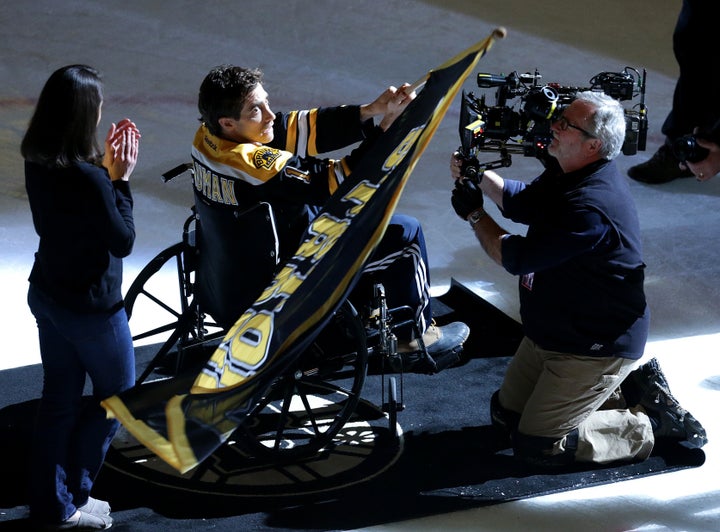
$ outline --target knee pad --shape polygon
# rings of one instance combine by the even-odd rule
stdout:
[[[574,463],[578,442],[579,433],[578,429],[574,429],[562,438],[533,436],[516,432],[513,442],[514,455],[518,459],[530,465],[545,468],[550,468],[568,465]]]

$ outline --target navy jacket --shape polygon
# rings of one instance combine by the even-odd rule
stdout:
[[[519,275],[521,314],[525,334],[544,349],[591,356],[613,356],[634,359],[642,357],[648,333],[649,314],[644,293],[644,264],[642,260],[639,221],[626,179],[619,172],[614,162],[602,160],[565,175],[549,169],[528,186],[524,182],[506,180],[503,195],[504,216],[529,227],[526,236],[513,235],[505,238],[502,245],[503,266],[511,273]]]
[[[51,168],[25,161],[26,186],[35,229],[40,239],[29,281],[62,306],[78,312],[100,312],[117,310],[123,303],[121,288],[122,280],[122,258],[130,254],[134,243],[135,233],[132,210],[133,204],[128,181],[111,181],[106,169],[87,163],[79,163],[66,168]]]

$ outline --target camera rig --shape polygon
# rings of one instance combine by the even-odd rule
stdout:
[[[640,100],[637,104],[625,109],[626,130],[622,153],[626,155],[634,155],[639,150],[645,150],[648,123],[645,103],[646,75],[645,68],[641,73],[633,68],[627,67],[621,72],[603,72],[591,77],[588,88],[565,86],[555,83],[540,85],[542,77],[539,72],[519,74],[515,71],[508,75],[483,73],[477,73],[477,86],[482,89],[496,88],[495,106],[486,105],[486,93],[478,97],[472,92],[462,92],[459,132],[461,144],[459,154],[464,162],[463,174],[469,177],[484,170],[510,166],[512,153],[536,157],[545,165],[548,161],[547,148],[552,139],[551,125],[572,101],[577,93],[583,91],[601,91],[619,101]],[[480,152],[499,152],[499,159],[480,163],[478,156]],[[519,97],[519,105],[509,106],[508,101]]]

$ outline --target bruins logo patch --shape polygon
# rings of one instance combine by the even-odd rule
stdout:
[[[254,165],[258,168],[269,169],[273,166],[274,162],[278,159],[281,153],[280,151],[272,148],[262,147],[254,151],[253,157],[253,161]]]

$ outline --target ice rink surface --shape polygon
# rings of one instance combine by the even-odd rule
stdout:
[[[193,197],[187,177],[163,184],[160,174],[189,159],[189,146],[197,124],[196,96],[200,81],[211,67],[225,63],[262,67],[273,110],[371,102],[386,86],[412,82],[502,25],[509,33],[479,62],[478,71],[504,74],[539,70],[545,82],[584,86],[598,72],[647,67],[647,100],[650,124],[647,152],[617,160],[623,170],[649,157],[662,142],[660,127],[669,109],[677,71],[670,38],[681,3],[677,0],[475,1],[463,0],[427,1],[255,0],[206,2],[126,0],[122,3],[44,0],[0,5],[0,220],[0,330],[3,340],[0,369],[38,363],[36,330],[25,301],[26,281],[37,243],[25,194],[19,145],[39,91],[52,70],[69,63],[89,63],[104,72],[105,100],[100,130],[127,116],[142,129],[141,157],[132,179],[137,231],[136,250],[126,262],[125,284],[159,251],[178,240]],[[720,467],[715,453],[720,426],[715,408],[720,398],[720,361],[717,356],[720,333],[720,178],[703,184],[688,178],[657,186],[629,183],[639,210],[647,266],[646,289],[652,314],[651,336],[646,355],[659,357],[676,397],[707,427],[706,465],[696,469],[379,527],[374,530],[657,530],[688,531],[717,529],[720,522]],[[439,294],[454,277],[511,316],[518,318],[516,279],[490,261],[479,248],[465,222],[454,216],[449,200],[448,156],[458,145],[458,105],[453,105],[411,176],[397,211],[415,215],[423,224],[429,249],[432,282]],[[532,158],[516,156],[502,176],[530,180],[541,172],[540,164]],[[473,76],[465,83],[468,90],[478,91]]]

